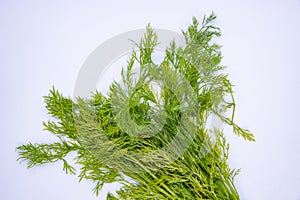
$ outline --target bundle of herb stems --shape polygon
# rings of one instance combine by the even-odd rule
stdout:
[[[183,32],[186,42],[185,47],[178,47],[173,41],[165,52],[165,56],[162,62],[158,64],[153,61],[153,54],[159,38],[149,24],[146,33],[138,45],[139,52],[133,51],[126,66],[122,71],[122,83],[113,82],[107,96],[96,91],[89,99],[78,98],[74,100],[59,93],[55,88],[51,89],[49,95],[44,97],[48,112],[54,119],[43,123],[44,129],[57,136],[58,142],[46,144],[42,143],[36,144],[29,143],[18,147],[19,161],[26,161],[29,168],[34,166],[61,161],[65,172],[69,174],[77,175],[80,181],[84,179],[94,181],[95,185],[94,191],[97,196],[105,183],[121,182],[122,186],[115,194],[108,193],[106,198],[112,200],[116,199],[151,200],[178,199],[196,200],[205,199],[238,200],[239,196],[234,184],[234,178],[240,170],[230,169],[227,161],[229,147],[221,127],[208,128],[208,118],[212,115],[217,116],[223,123],[233,127],[233,132],[247,140],[254,141],[253,135],[247,130],[240,127],[234,122],[235,104],[231,82],[223,71],[224,67],[220,64],[222,56],[220,50],[220,46],[212,42],[213,38],[221,35],[219,28],[212,25],[216,17],[213,13],[209,16],[204,18],[200,24],[195,17],[187,30]],[[134,78],[134,67],[137,63],[140,67],[138,79]],[[70,162],[66,157],[70,152],[76,152],[74,162]],[[159,82],[160,90],[153,90],[152,82]],[[231,111],[230,117],[225,116]]]

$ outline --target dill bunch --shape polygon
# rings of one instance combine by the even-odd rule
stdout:
[[[95,181],[94,193],[97,195],[105,183],[119,182],[123,186],[114,194],[109,193],[106,198],[110,200],[119,199],[149,200],[154,199],[185,199],[189,200],[206,199],[238,200],[239,196],[234,184],[234,178],[240,170],[231,169],[227,163],[229,146],[220,126],[209,127],[209,117],[214,116],[221,122],[233,127],[233,132],[247,140],[254,141],[253,135],[239,126],[234,122],[235,104],[231,82],[223,71],[225,67],[220,64],[222,56],[220,50],[220,46],[212,42],[213,38],[221,35],[220,29],[212,24],[216,17],[213,13],[209,16],[204,18],[201,23],[195,18],[187,30],[183,32],[186,42],[185,47],[179,47],[173,41],[165,51],[165,57],[161,63],[154,63],[153,58],[153,53],[159,41],[155,31],[148,24],[146,33],[138,45],[138,51],[133,51],[126,66],[121,73],[123,82],[112,82],[108,95],[104,95],[96,91],[89,99],[65,97],[53,87],[48,95],[44,97],[47,111],[54,119],[43,123],[44,129],[57,136],[58,142],[46,144],[34,144],[30,143],[16,147],[19,154],[19,161],[26,161],[28,168],[39,165],[60,161],[63,165],[63,170],[69,174],[77,175],[80,181],[83,179]],[[71,152],[75,152],[76,156],[72,165],[65,157]],[[152,83],[158,84],[159,90],[155,89]],[[134,66],[139,64],[139,70],[135,71]],[[227,112],[231,112],[231,117],[225,116]]]

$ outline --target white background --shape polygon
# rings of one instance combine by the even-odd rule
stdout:
[[[77,177],[63,174],[61,162],[27,170],[24,164],[20,165],[16,162],[17,154],[14,147],[29,142],[46,142],[53,141],[54,137],[42,130],[41,122],[48,119],[42,98],[54,84],[64,95],[72,96],[76,78],[81,66],[89,54],[104,41],[123,32],[144,27],[149,21],[154,27],[178,31],[185,29],[191,22],[192,15],[199,18],[214,11],[218,17],[216,24],[221,27],[223,35],[217,42],[223,45],[223,64],[229,67],[227,71],[235,85],[237,108],[237,121],[255,134],[256,143],[246,142],[232,134],[230,129],[225,130],[231,145],[230,166],[243,169],[235,181],[242,200],[300,200],[300,141],[299,120],[300,106],[299,101],[300,81],[299,77],[300,39],[300,0],[235,0],[205,0],[187,0],[183,1],[159,0],[146,1],[142,0],[108,1],[55,1],[28,1],[0,0],[0,89],[1,93],[0,106],[1,111],[0,168],[1,177],[0,188],[0,200],[51,200],[74,199],[78,200],[97,199],[105,199],[105,192],[114,190],[115,185],[106,186],[98,198],[91,193],[93,184],[89,182],[78,183]]]

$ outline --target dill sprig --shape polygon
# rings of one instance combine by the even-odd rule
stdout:
[[[165,52],[165,57],[161,63],[155,63],[152,58],[156,46],[159,42],[158,37],[149,24],[146,33],[138,45],[138,52],[133,51],[127,63],[127,67],[122,70],[122,83],[113,82],[107,96],[96,91],[90,99],[78,98],[74,100],[61,94],[53,87],[48,95],[44,97],[48,113],[55,119],[43,123],[44,129],[57,136],[58,141],[50,144],[27,144],[17,147],[19,155],[19,161],[26,161],[28,168],[39,165],[60,161],[63,165],[63,170],[68,174],[78,175],[80,181],[84,179],[94,181],[95,185],[94,191],[97,196],[104,184],[116,182],[121,183],[122,187],[114,195],[109,193],[106,198],[111,200],[118,199],[186,199],[190,200],[201,199],[219,199],[238,200],[239,196],[234,184],[234,178],[240,170],[231,169],[227,163],[229,146],[221,128],[216,127],[210,131],[207,127],[209,116],[215,115],[224,123],[233,127],[233,132],[247,140],[254,141],[253,135],[236,124],[234,120],[235,108],[235,103],[232,84],[222,70],[226,68],[220,64],[222,57],[220,50],[220,46],[212,42],[212,38],[221,36],[220,29],[212,24],[216,17],[214,13],[204,18],[201,23],[195,18],[187,30],[183,32],[186,42],[185,47],[178,47],[174,41]],[[76,155],[72,165],[65,157],[73,151]],[[134,79],[134,67],[137,63],[140,67],[138,79]],[[154,92],[152,82],[158,82],[161,90]],[[227,112],[231,112],[231,117],[225,116]],[[79,166],[77,173],[75,165]],[[128,182],[128,176],[133,180]]]

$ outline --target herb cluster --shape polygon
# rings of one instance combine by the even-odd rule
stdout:
[[[89,100],[78,97],[75,101],[59,93],[55,88],[51,89],[49,95],[44,97],[47,110],[54,119],[43,123],[44,129],[58,137],[58,142],[47,144],[27,144],[17,147],[19,155],[19,161],[26,161],[29,168],[35,166],[60,161],[63,165],[63,170],[69,174],[77,175],[81,179],[95,181],[94,193],[97,195],[105,183],[119,182],[124,186],[113,195],[109,193],[106,198],[110,200],[119,199],[132,199],[136,200],[157,199],[185,199],[189,200],[202,199],[238,200],[239,196],[234,184],[234,178],[239,170],[230,169],[227,162],[229,145],[226,141],[221,129],[215,128],[211,131],[207,127],[208,120],[211,115],[216,115],[224,123],[233,127],[234,133],[250,141],[254,141],[253,135],[247,130],[240,127],[234,122],[235,104],[232,87],[227,75],[222,71],[220,46],[212,42],[213,38],[221,35],[219,28],[212,25],[216,15],[212,14],[200,23],[195,17],[191,26],[183,33],[187,44],[183,47],[178,47],[173,41],[165,52],[165,57],[161,63],[155,63],[152,58],[155,48],[158,43],[158,37],[151,27],[147,25],[147,32],[138,45],[138,51],[133,51],[128,61],[127,66],[122,72],[122,83],[112,82],[108,96],[95,92]],[[66,157],[71,152],[76,152],[75,165],[70,164]],[[135,72],[133,68],[137,63],[140,67],[137,80],[133,78]],[[160,90],[155,92],[152,82],[158,82]],[[231,112],[231,117],[225,117],[227,112]],[[189,145],[181,148],[183,144]]]

